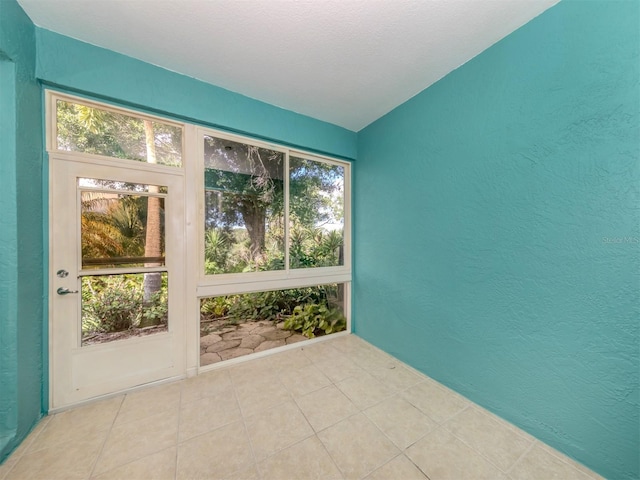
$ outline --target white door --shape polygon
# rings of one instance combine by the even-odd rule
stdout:
[[[51,155],[50,160],[50,406],[52,410],[147,383],[183,375],[185,371],[184,256],[184,177],[136,165],[126,166],[106,166],[74,161]]]

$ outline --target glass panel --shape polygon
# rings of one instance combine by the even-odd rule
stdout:
[[[148,195],[109,193],[94,191],[81,191],[81,224],[82,268],[87,269],[122,267],[157,267],[165,264],[164,198]],[[146,186],[148,191],[159,188],[155,186]]]
[[[344,167],[306,159],[290,157],[290,257],[290,268],[303,268],[337,266],[344,264],[343,252],[344,244]]]
[[[82,330],[82,346],[108,342],[167,331],[168,321],[168,281],[166,272],[156,272],[154,273],[94,276],[85,276],[81,278],[82,308],[81,326]]]
[[[237,357],[345,330],[346,320],[344,309],[345,284],[320,285],[321,286],[214,297],[201,300],[200,344],[200,365],[202,366]]]
[[[209,136],[204,136],[205,218],[205,274],[233,273],[284,269],[284,153]]]
[[[144,184],[140,184],[125,182],[111,180],[87,178],[78,178],[78,186],[82,188],[104,189],[119,190],[133,192],[156,192],[165,194],[169,192],[167,186],[160,186]]]
[[[137,117],[61,100],[57,100],[57,150],[82,152],[169,166],[182,166],[182,131],[180,127],[150,120],[145,120]]]

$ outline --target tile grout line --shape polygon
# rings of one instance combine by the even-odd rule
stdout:
[[[304,413],[301,409],[296,399],[296,395],[293,395],[290,388],[284,385],[280,377],[282,374],[282,367],[278,367],[278,371],[275,375],[278,381],[288,392],[291,399],[298,410],[303,416],[303,417],[307,423],[311,428],[312,434],[305,438],[294,443],[269,454],[265,459],[270,457],[278,453],[283,450],[303,441],[304,441],[312,436],[317,436],[317,432],[311,425],[308,419]],[[238,406],[242,416],[245,430],[249,439],[250,445],[252,449],[252,455],[257,468],[257,459],[255,456],[255,452],[253,448],[253,444],[249,435],[248,434],[248,430],[246,422],[246,412],[243,411],[239,404],[239,401],[237,397],[236,385],[231,378],[231,380],[236,398],[236,402]],[[328,378],[329,384],[316,389],[309,392],[305,393],[306,396],[329,386],[334,385],[353,405],[353,402],[348,395],[344,392],[338,387],[337,382],[332,381],[330,378]],[[338,421],[342,421],[347,419],[359,413],[364,413],[364,408],[357,407],[354,403],[354,405],[358,411],[353,414],[348,416]],[[302,347],[300,350],[310,362],[313,366],[317,368],[315,360],[308,355],[304,353],[304,349]],[[399,392],[393,392],[393,388],[389,390],[394,393],[382,399],[375,404],[376,405],[397,394]],[[370,373],[366,369],[354,362],[353,363],[357,366],[363,369],[364,372]],[[375,379],[382,384],[386,386],[386,384],[379,379],[374,376],[370,374]],[[277,405],[267,409],[268,410],[278,407]],[[330,457],[335,465],[335,460],[330,456]],[[231,368],[227,371],[231,372],[233,368]],[[380,432],[387,438],[384,432]],[[331,425],[322,430],[324,430],[332,426]],[[369,408],[375,405],[372,405],[365,408]],[[326,451],[326,448],[323,443],[323,447]]]
[[[0,478],[0,480],[5,480],[13,470],[21,459],[26,455],[33,444],[42,433],[48,428],[51,421],[55,414],[50,416],[48,415],[44,416],[40,421],[44,421],[45,418],[49,417],[42,429],[33,437],[25,447],[24,451],[17,456],[15,460],[11,466]],[[19,444],[14,451],[10,456],[5,459],[5,464],[11,459],[13,462],[12,456],[20,446]],[[32,431],[33,432],[38,425],[36,425]]]
[[[582,474],[593,480],[597,480],[598,477],[594,476],[595,472],[592,472],[588,467],[584,467],[588,471],[583,471],[573,464],[571,462],[579,463],[569,457],[563,458],[562,453],[557,451],[552,447],[534,437],[534,440],[531,445],[527,450],[511,467],[507,472],[511,472],[522,459],[532,450],[538,445],[542,450],[573,470]]]
[[[563,458],[565,455],[510,422],[496,415],[464,396],[404,362],[376,346],[355,335],[354,336],[360,341],[371,347],[386,356],[398,362],[406,368],[422,377],[426,380],[433,382],[439,388],[456,395],[469,403],[469,406],[479,408],[483,413],[487,413],[501,421],[513,432],[525,440],[529,437],[534,438],[527,450],[514,463],[511,467],[504,472],[505,474],[513,469],[536,443],[539,443],[543,448],[547,447],[548,453],[566,465],[594,480],[599,478],[595,472],[570,457]],[[570,462],[574,462],[583,467],[586,471],[582,470]],[[452,418],[451,417],[441,423],[443,424]],[[467,446],[472,447],[464,442]]]
[[[284,384],[280,378],[280,373],[281,375],[283,367],[276,367],[276,372],[274,373],[274,377],[286,391],[289,395],[289,399],[285,400],[277,405],[274,405],[261,412],[256,412],[250,416],[262,413],[280,407],[286,402],[291,401],[302,415],[305,420],[311,429],[312,433],[304,438],[284,447],[280,448],[269,454],[264,458],[258,462],[253,449],[253,443],[249,435],[249,431],[246,424],[246,420],[244,414],[240,408],[239,402],[236,397],[241,414],[245,427],[254,462],[255,468],[261,478],[263,477],[259,464],[279,453],[284,450],[315,436],[315,430],[300,408],[291,390]],[[291,352],[297,351],[296,349],[292,349]],[[309,360],[313,366],[313,362],[309,359]]]
[[[251,457],[253,461],[253,465],[260,479],[262,478],[262,473],[258,465],[252,441],[247,428],[245,413],[242,408],[240,404],[236,388],[236,384],[231,373],[233,367],[228,370],[229,377],[231,384],[235,400],[239,410],[242,421],[243,428],[247,439],[249,448],[251,453]]]
[[[423,411],[417,406],[400,394],[401,393],[414,387],[417,383],[398,392],[393,396],[398,396],[406,401],[424,415],[435,423],[436,426],[428,431],[406,447],[398,447],[393,441],[367,414],[365,410],[367,410],[382,403],[388,399],[385,399],[372,406],[362,410],[362,412],[378,429],[381,433],[393,443],[396,447],[400,449],[402,454],[406,456],[406,451],[414,445],[435,431],[441,428],[452,434],[455,438],[459,440],[466,446],[479,455],[500,472],[506,473],[483,454],[447,428],[445,424],[454,418],[460,415],[465,411],[473,407],[473,402],[467,400],[467,404],[463,408],[439,422]],[[428,478],[428,475],[421,469],[408,457],[407,458]],[[466,400],[465,396],[461,398]],[[435,386],[439,386],[437,383]],[[453,392],[455,395],[459,395]]]
[[[575,470],[587,476],[594,480],[598,480],[599,477],[597,473],[593,471],[576,460],[571,458],[547,444],[537,439],[534,440],[540,444],[541,448],[554,457],[564,463],[568,465]],[[580,469],[576,465],[583,467],[586,471]]]
[[[287,388],[285,384],[281,385],[288,391],[290,397],[311,428],[314,433],[295,443],[271,453],[265,458],[269,458],[274,455],[285,449],[304,441],[313,436],[317,436],[318,433],[327,429],[336,424],[335,423],[324,428],[324,429],[317,431],[310,424],[306,415],[302,411],[298,402],[298,397],[303,397],[307,395],[310,395],[318,391],[328,387],[333,386],[353,404],[352,400],[343,392],[339,388],[337,385],[338,382],[333,381],[332,379],[327,377],[329,384],[307,392],[303,395],[296,396],[292,393],[290,388]],[[348,361],[352,362],[356,366],[361,369],[365,372],[370,374],[375,380],[383,385],[388,388],[391,393],[387,396],[381,399],[373,405],[362,408],[355,405],[357,411],[350,415],[340,420],[336,423],[338,423],[352,417],[359,413],[364,413],[364,408],[370,408],[394,396],[398,396],[401,392],[423,381],[420,375],[421,380],[410,386],[402,388],[397,388],[388,386],[383,380],[376,377],[370,373],[367,369],[363,368],[359,365],[351,360]],[[316,361],[304,352],[304,348],[299,349],[305,356],[312,366],[318,368],[317,363],[322,360]],[[282,371],[282,367],[278,367],[278,371],[275,375],[277,380],[282,384],[281,377],[283,373]],[[231,382],[235,392],[237,382],[233,382],[231,379]],[[346,355],[336,350],[335,354]],[[329,455],[333,463],[335,464],[335,460]],[[226,371],[230,372],[233,370],[233,367]],[[271,407],[271,409],[277,408],[277,404],[276,406]],[[245,419],[245,415],[242,413],[243,420]],[[326,451],[326,448],[323,443],[323,447]],[[322,373],[322,368],[318,370]],[[395,446],[390,439],[388,440]],[[399,449],[400,454],[403,452]],[[380,432],[385,436],[384,432]],[[241,408],[238,409],[242,412]],[[346,377],[351,378],[352,376]],[[342,381],[346,379],[341,379]],[[245,427],[246,429],[246,422]],[[255,454],[254,459],[255,461]]]
[[[117,418],[120,412],[125,399],[127,394],[123,395],[117,410],[116,414],[113,419],[103,442],[94,461],[90,472],[87,478],[90,479],[93,477],[96,467],[104,451],[107,442],[110,436]]]
[[[319,435],[335,426],[360,414],[399,452],[385,462],[362,476],[369,476],[391,462],[403,456],[429,480],[429,476],[406,454],[408,450],[439,429],[449,434],[463,445],[478,455],[508,479],[525,461],[526,457],[539,447],[544,453],[564,465],[592,480],[599,480],[597,474],[573,459],[470,400],[464,396],[409,366],[392,356],[354,335],[332,339],[319,345],[323,346],[309,354],[314,345],[307,346],[275,353],[273,356],[254,359],[258,369],[242,369],[250,362],[231,365],[217,371],[225,371],[234,399],[234,404],[240,414],[251,458],[244,457],[249,464],[239,468],[231,474],[248,473],[252,466],[258,478],[264,478],[268,472],[258,466],[255,447],[249,434],[247,419],[281,407],[286,402],[291,401],[311,429],[311,433],[291,444],[271,452],[262,459],[261,463],[285,450],[309,440],[314,437],[321,443],[322,449],[329,457],[332,463],[342,477],[347,478]],[[500,468],[488,457],[461,436],[453,431],[452,421],[456,419],[466,426],[472,427],[473,423],[462,422],[459,416],[472,410],[478,412],[488,419],[492,431],[506,429],[529,443],[521,454],[505,469]],[[402,411],[410,405],[434,424],[423,434],[418,433],[420,437],[405,447],[398,446],[382,428],[366,412],[392,399],[399,399],[405,402]],[[325,427],[316,431],[301,407],[300,399],[318,394],[321,390],[333,388],[353,406],[353,412]],[[462,408],[450,415],[444,416],[442,421],[437,421],[406,397],[407,392],[423,384],[434,386],[448,395],[452,395],[464,401]],[[254,413],[249,414],[243,410],[239,398],[239,392],[247,380],[254,384],[268,373],[269,383],[277,383],[287,395],[285,400]],[[363,371],[368,377],[364,377],[365,382],[370,376],[378,383],[373,385],[373,392],[378,384],[388,390],[389,394],[377,399],[370,405],[361,406],[356,404],[346,392],[341,389],[339,385],[349,379],[360,379]],[[330,383],[296,396],[293,391],[299,384],[293,379],[289,388],[284,380],[291,365],[296,365],[295,361],[310,361],[307,367],[322,374]],[[106,435],[101,443],[94,458],[87,478],[91,479],[121,467],[158,453],[154,452],[109,469],[104,472],[96,474],[98,464],[110,457],[102,457],[111,449],[106,449],[113,431],[119,424],[119,415],[125,412],[128,393],[121,397],[112,421],[105,425]],[[178,480],[179,446],[195,438],[203,436],[237,422],[228,421],[229,416],[225,416],[225,422],[207,431],[191,437],[181,442],[180,435],[182,420],[182,407],[188,393],[185,389],[185,380],[178,380],[180,386],[175,444],[174,471],[173,479]],[[25,455],[29,455],[39,439],[48,440],[41,436],[52,428],[52,423],[59,414],[46,415],[41,421],[46,422],[38,432],[25,445],[24,451],[12,461],[12,464],[0,478],[6,480],[20,462],[26,463]],[[336,369],[330,361],[325,369],[318,365],[339,356],[344,359],[343,368],[337,368],[338,372],[343,371],[347,372],[351,366],[355,367],[351,373],[337,382],[324,372]],[[416,375],[419,381],[408,386],[404,386],[412,377],[390,373],[384,367],[385,362],[378,357],[378,352],[393,361],[396,368],[403,368]],[[212,384],[206,383],[197,386],[195,392],[199,394],[210,393],[209,385],[220,385],[217,377]],[[367,392],[368,388],[363,388],[361,397],[366,401],[371,397]],[[256,390],[256,399],[261,400],[259,385],[248,393]],[[424,406],[428,408],[431,404],[428,394]],[[303,356],[294,355],[290,358],[285,355],[300,352]],[[236,381],[232,374],[234,370],[238,372]],[[348,351],[343,351],[333,345],[334,343]],[[500,455],[495,457],[500,461],[504,458]],[[484,447],[483,443],[476,442],[480,447]],[[375,463],[378,457],[374,457],[371,462]],[[327,402],[326,405],[334,405],[334,402]],[[254,405],[260,408],[262,404],[258,403]],[[250,407],[255,403],[246,403]],[[312,380],[307,384],[315,384]],[[327,444],[333,447],[333,442]],[[387,429],[390,434],[394,431]],[[269,358],[274,361],[265,360]]]
[[[486,461],[500,472],[506,475],[513,467],[519,460],[524,454],[524,453],[520,456],[506,469],[504,469],[495,464],[495,462],[482,452],[473,446],[463,438],[452,431],[445,425],[448,421],[452,419],[456,416],[462,412],[457,412],[459,413],[451,417],[446,421],[442,423],[441,427],[474,452],[482,457]],[[525,453],[529,451],[530,446],[525,449]],[[470,404],[467,408],[471,408]]]
[[[365,410],[375,407],[388,399],[395,396],[400,392],[394,392],[389,396],[381,399],[373,405],[366,407],[358,407],[346,392],[342,391],[338,385],[334,382],[334,386],[355,406],[358,411],[344,418],[329,426],[325,427],[322,431],[326,430],[337,424],[355,416],[359,414],[362,414],[366,420],[370,422],[399,452],[398,454],[383,464],[376,467],[372,470],[366,473],[363,477],[364,478],[377,470],[399,456],[404,454],[404,451],[393,442],[384,431],[382,431],[374,421],[366,414]],[[325,450],[333,461],[338,466],[336,462],[331,455],[322,441],[321,442]],[[375,379],[380,383],[386,387],[388,387],[382,380]],[[359,365],[358,366],[366,372],[366,369]],[[339,471],[344,474],[340,468],[338,467]],[[374,375],[369,374],[374,378]],[[341,382],[345,380],[344,378]]]
[[[259,462],[262,462],[267,459],[282,451],[306,440],[316,435],[315,431],[293,398],[290,400],[302,415],[310,428],[311,428],[312,433],[299,440],[298,440],[293,443],[280,448],[270,453],[264,458]],[[276,405],[255,414],[259,414],[267,412],[281,407],[281,405]],[[258,463],[256,458],[256,460],[256,466]]]
[[[329,426],[317,431],[314,426],[313,426],[300,406],[295,395],[294,397],[294,402],[314,433],[313,434],[318,440],[323,449],[327,454],[333,464],[344,480],[346,478],[343,472],[318,435],[321,432],[331,427]],[[333,386],[344,395],[337,386],[335,381],[329,377],[325,375],[329,379],[330,384],[308,393],[299,396],[298,398],[307,396],[329,387]],[[317,368],[322,372],[322,370],[317,366],[315,361],[305,354],[305,355],[312,363]],[[345,397],[352,403],[350,399],[345,394]],[[302,350],[304,354],[304,349],[302,349]],[[345,420],[342,419],[338,421]]]
[[[174,480],[177,480],[178,470],[178,456],[180,432],[182,418],[183,394],[184,386],[186,381],[183,379],[180,386],[180,397],[178,409],[178,427],[176,431],[176,444],[175,448],[176,448],[175,454],[174,465]]]
[[[343,477],[344,478],[344,474],[337,464],[335,460],[327,449],[325,445],[322,441],[318,435],[319,432],[313,427],[304,412],[299,405],[295,397],[293,400],[296,405],[298,409],[305,419],[313,431],[313,435],[300,441],[304,441],[307,439],[312,437],[316,437],[320,443],[323,449],[327,454],[331,461]],[[310,392],[310,394],[322,390],[320,389],[314,392]],[[330,427],[326,427],[326,428],[319,431],[322,431]],[[330,386],[329,385],[322,388],[326,388]]]
[[[301,412],[311,427],[323,448],[343,478],[347,478],[345,473],[340,467],[323,442],[319,437],[319,433],[325,431],[334,426],[359,414],[362,414],[376,429],[380,430],[368,417],[364,412],[364,409],[355,404],[351,398],[337,385],[339,383],[350,378],[354,378],[351,374],[338,382],[334,381],[327,376],[331,384],[301,396],[311,395],[311,394],[328,387],[332,386],[338,390],[357,410],[353,413],[320,430],[316,430],[310,423],[294,397],[294,401]],[[380,468],[380,465],[366,474],[363,478]],[[348,360],[353,363],[364,371],[367,371],[351,359]],[[314,366],[318,368],[315,361],[307,356]],[[395,446],[395,445],[382,431],[381,433]],[[344,355],[349,355],[342,352],[338,351],[339,354]],[[322,369],[319,369],[323,374]],[[401,455],[402,451],[398,454]]]
[[[367,414],[365,410],[361,410],[361,412],[365,417],[375,428],[397,448],[400,452],[402,454],[411,446],[421,440],[430,433],[437,428],[437,427],[430,430],[423,435],[421,435],[419,439],[416,440],[406,447],[401,447],[396,444],[387,434],[382,428],[378,426],[376,422],[372,419]],[[366,409],[367,410],[374,407],[378,405],[383,402],[380,403]],[[426,416],[430,419],[427,415],[422,412],[421,413]]]
[[[358,337],[359,340],[370,346],[375,350],[404,367],[411,373],[416,374],[420,380],[413,384],[407,387],[399,388],[391,395],[382,399],[374,404],[360,411],[400,452],[400,453],[382,465],[380,465],[366,475],[370,475],[395,459],[402,456],[408,460],[413,465],[429,480],[431,479],[425,472],[408,457],[406,453],[409,448],[423,439],[434,431],[440,428],[441,424],[419,408],[402,394],[418,385],[430,380],[428,376],[407,365],[391,355],[361,339]],[[394,396],[400,398],[408,403],[419,412],[434,422],[436,426],[428,431],[423,435],[405,448],[398,447],[380,427],[366,414],[366,410],[376,407]],[[376,376],[371,372],[355,361],[351,360],[358,366],[381,383],[390,388],[386,382]],[[456,415],[461,412],[457,412]]]
[[[510,474],[523,460],[533,449],[536,444],[537,440],[534,439],[531,443],[520,456],[513,464],[510,468],[505,471],[506,476],[510,476]]]
[[[345,473],[344,473],[328,450],[326,446],[318,436],[316,432],[314,435],[318,440],[324,451],[327,453],[328,457],[336,468],[338,472],[339,472],[343,479],[346,479]]]
[[[416,464],[406,453],[406,448],[402,453],[402,455],[416,467],[427,479],[427,480],[431,480],[431,477]],[[422,437],[423,439],[426,435]]]

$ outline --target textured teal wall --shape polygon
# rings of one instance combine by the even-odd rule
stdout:
[[[47,83],[159,112],[181,117],[190,120],[306,149],[352,159],[356,156],[356,133],[337,126],[267,104],[156,66],[46,30],[37,28],[37,77]]]
[[[361,132],[355,169],[355,327],[356,333],[608,477],[618,479],[639,478],[639,416],[640,230],[640,171],[639,5],[638,1],[563,1]]]
[[[0,462],[22,440],[42,415],[43,358],[42,347],[43,323],[43,205],[42,182],[42,116],[40,87],[35,78],[35,28],[14,0],[1,0],[0,6],[0,203],[2,210],[0,217]]]

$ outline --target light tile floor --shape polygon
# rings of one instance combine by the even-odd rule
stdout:
[[[279,480],[328,479],[409,480],[413,479],[592,480],[599,476],[432,380],[416,372],[353,335],[330,338],[325,341],[202,374],[197,377],[104,400],[44,418],[26,440],[0,468],[0,479],[123,479],[272,479]]]

